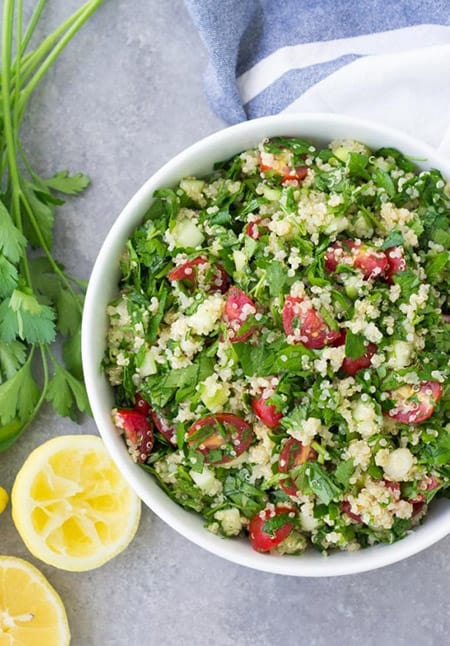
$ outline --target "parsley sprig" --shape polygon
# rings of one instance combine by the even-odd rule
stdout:
[[[50,401],[57,413],[74,418],[78,412],[87,411],[89,407],[82,379],[80,352],[80,326],[85,287],[85,282],[70,276],[53,256],[53,232],[56,208],[64,203],[61,195],[76,195],[87,187],[90,179],[81,173],[71,175],[64,169],[48,179],[41,178],[33,169],[24,151],[20,136],[21,123],[31,95],[66,46],[103,0],[89,0],[33,49],[29,47],[47,0],[39,0],[26,27],[23,18],[23,0],[4,0],[1,33],[0,106],[0,451],[10,447],[35,417],[44,400]],[[59,336],[62,342],[61,358],[57,357],[52,347]]]

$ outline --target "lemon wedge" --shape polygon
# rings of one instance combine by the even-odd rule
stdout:
[[[26,561],[18,558],[6,556],[0,556],[0,646],[37,646],[38,644],[48,646],[64,646],[70,643],[70,633],[65,610],[60,597],[42,574],[36,568]]]
[[[0,514],[4,511],[8,503],[9,499],[8,495],[5,489],[0,486]]]
[[[141,506],[139,499],[125,481],[107,452],[102,440],[94,435],[67,435],[54,438],[41,445],[30,454],[17,475],[11,494],[12,516],[17,529],[30,552],[39,559],[58,568],[71,571],[85,571],[99,567],[125,549],[135,535],[139,523]]]

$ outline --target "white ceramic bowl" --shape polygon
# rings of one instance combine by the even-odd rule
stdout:
[[[423,168],[438,167],[450,178],[450,164],[427,145],[404,134],[375,124],[337,115],[308,113],[297,115],[282,115],[250,121],[220,131],[196,143],[167,163],[147,181],[126,206],[111,229],[100,251],[91,276],[85,304],[82,329],[82,349],[85,378],[91,406],[96,423],[109,451],[126,479],[145,503],[168,524],[191,541],[213,553],[237,563],[264,571],[288,575],[317,577],[341,575],[371,570],[406,558],[424,549],[450,533],[450,503],[445,500],[435,501],[423,524],[402,540],[391,545],[378,545],[354,553],[342,552],[333,553],[327,558],[312,550],[300,556],[276,556],[254,552],[246,539],[224,539],[207,532],[200,516],[182,509],[161,490],[153,479],[131,460],[124,443],[111,422],[110,411],[113,404],[112,392],[100,367],[105,348],[105,337],[107,325],[106,306],[116,294],[119,274],[119,257],[129,236],[139,224],[153,200],[154,189],[175,186],[182,177],[189,175],[201,176],[211,170],[214,162],[220,161],[257,144],[265,137],[283,135],[304,137],[318,143],[327,144],[334,139],[349,138],[361,141],[376,149],[382,146],[396,147],[404,153],[420,159],[418,166]]]

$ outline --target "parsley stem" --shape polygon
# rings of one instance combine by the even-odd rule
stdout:
[[[39,69],[34,75],[24,89],[20,98],[19,107],[19,115],[21,116],[32,93],[50,68],[76,33],[103,2],[103,0],[91,0],[82,6],[82,11],[78,19],[73,23],[62,37],[58,43],[44,61]]]
[[[33,51],[26,55],[25,54],[25,48],[22,46],[22,58],[21,62],[22,74],[22,83],[29,78],[55,44],[63,34],[77,19],[83,12],[84,8],[82,6],[67,19],[65,23],[56,29],[53,33],[46,37],[42,43]],[[28,30],[31,28],[31,34],[34,30],[35,26],[30,23],[23,42],[27,43]],[[41,12],[47,0],[41,0],[42,4]]]
[[[47,258],[53,270],[59,277],[62,283],[65,285],[77,304],[80,314],[82,311],[82,306],[78,296],[64,273],[54,259],[48,247],[32,209],[24,193],[21,190],[20,194],[20,198],[30,221],[36,233],[39,243]]]
[[[10,95],[11,81],[11,62],[13,38],[14,18],[14,0],[5,0],[3,14],[2,41],[1,55],[2,59],[2,83],[1,87],[2,95],[3,117],[4,134],[6,146],[6,152],[9,168],[9,176],[8,178],[11,189],[11,209],[14,222],[18,229],[22,232],[23,228],[20,206],[20,181],[16,153],[17,142],[13,125],[11,99]],[[31,280],[28,262],[25,255],[21,262],[28,284],[31,285]]]

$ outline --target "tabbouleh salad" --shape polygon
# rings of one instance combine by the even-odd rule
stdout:
[[[368,545],[399,540],[423,519],[432,498],[450,493],[450,442],[448,370],[449,327],[448,304],[450,187],[437,169],[419,171],[411,160],[392,147],[373,151],[355,141],[335,141],[322,150],[301,139],[277,136],[220,164],[205,178],[185,177],[175,189],[159,189],[143,223],[131,236],[121,259],[120,293],[108,309],[110,325],[104,367],[116,395],[112,418],[134,458],[178,504],[203,515],[208,530],[223,536],[247,536],[256,551],[296,554],[311,545],[324,552],[332,549],[355,550]]]

